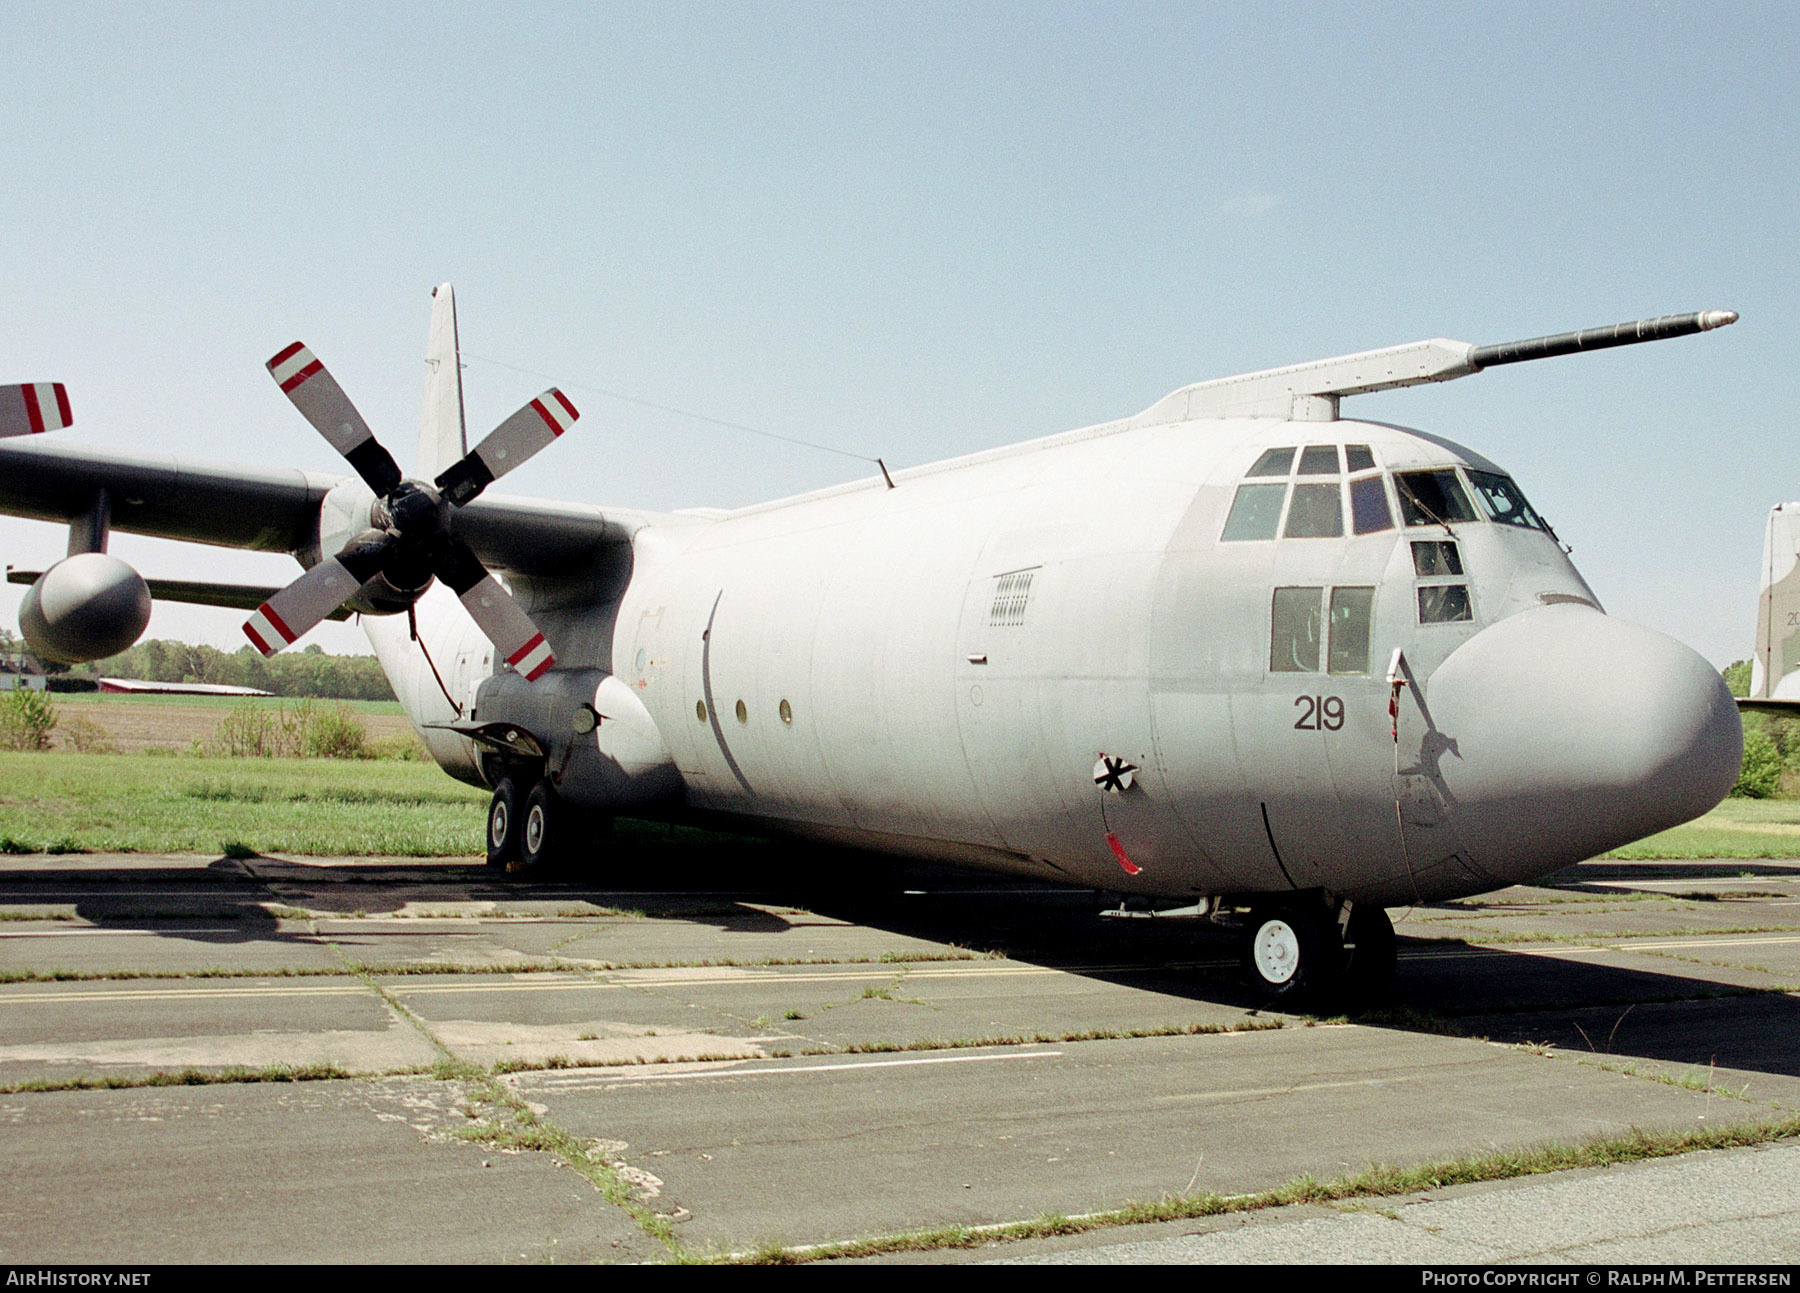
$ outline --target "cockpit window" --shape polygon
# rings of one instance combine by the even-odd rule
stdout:
[[[1468,474],[1477,496],[1491,519],[1496,522],[1527,528],[1547,529],[1513,482],[1505,476],[1471,469]]]
[[[1291,470],[1295,447],[1272,448],[1264,452],[1248,472],[1246,476],[1253,477],[1287,476]]]
[[[1279,587],[1274,589],[1272,603],[1270,672],[1313,672],[1318,670],[1322,629],[1322,587]]]
[[[1275,539],[1286,488],[1285,484],[1245,484],[1239,486],[1221,537],[1222,541],[1268,540]]]
[[[1369,445],[1345,445],[1347,470],[1352,473],[1373,469],[1376,465]]]
[[[1335,481],[1328,484],[1304,483],[1295,485],[1284,532],[1285,538],[1334,538],[1343,536],[1342,504],[1340,486]]]
[[[1464,572],[1457,544],[1449,541],[1416,541],[1411,544],[1416,575],[1422,576],[1461,576]]]
[[[1364,674],[1369,671],[1370,631],[1375,588],[1371,587],[1338,587],[1332,589],[1330,597],[1328,667],[1330,672],[1336,674]]]
[[[1391,529],[1393,522],[1382,478],[1376,475],[1353,480],[1350,484],[1351,504],[1354,532],[1359,535],[1374,533]]]
[[[1455,522],[1474,521],[1479,519],[1453,470],[1439,470],[1398,473],[1395,477],[1403,518],[1408,526],[1440,525]]]
[[[1472,620],[1472,610],[1467,586],[1459,584],[1421,586],[1417,590],[1420,624],[1462,622]]]
[[[1337,475],[1340,471],[1337,445],[1310,445],[1305,447],[1301,455],[1298,474],[1303,476],[1314,475]]]

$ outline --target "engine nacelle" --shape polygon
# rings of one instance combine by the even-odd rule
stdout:
[[[115,655],[129,648],[147,628],[152,608],[150,591],[139,573],[121,559],[98,551],[72,555],[49,569],[29,588],[20,606],[20,629],[31,650],[42,659],[65,664],[82,663]]]
[[[322,556],[342,555],[344,551],[380,540],[382,516],[378,515],[377,501],[363,482],[351,479],[334,486],[324,498],[320,517],[319,550]],[[396,570],[397,579],[381,575],[370,578],[346,604],[349,610],[368,615],[392,615],[406,610],[416,603],[433,581],[430,571],[422,567],[416,571]]]

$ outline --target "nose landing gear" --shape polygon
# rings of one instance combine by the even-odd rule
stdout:
[[[1391,922],[1381,907],[1343,902],[1335,913],[1323,903],[1289,902],[1254,905],[1242,931],[1241,960],[1246,977],[1267,1003],[1283,1008],[1361,1008],[1380,1000],[1390,987],[1395,964],[1395,940]]]

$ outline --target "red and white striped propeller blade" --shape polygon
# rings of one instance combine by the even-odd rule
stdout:
[[[287,647],[344,604],[368,580],[378,573],[394,541],[384,536],[373,543],[351,545],[336,557],[325,559],[263,603],[242,626],[247,637],[266,658]]]
[[[534,681],[555,664],[555,657],[540,631],[492,575],[488,574],[471,588],[459,594],[459,598],[472,617],[509,664],[529,681]]]
[[[457,463],[438,476],[435,483],[447,500],[460,507],[478,495],[487,485],[528,460],[566,431],[581,415],[560,389],[551,388],[506,419]]]
[[[334,378],[303,344],[296,341],[267,361],[268,371],[304,418],[353,466],[361,478],[378,494],[385,495],[401,482],[402,475],[392,456],[376,441],[367,425]]]
[[[555,664],[555,657],[536,626],[463,541],[452,534],[444,548],[434,556],[434,574],[455,593],[477,625],[514,669],[533,682]]]
[[[0,438],[40,433],[71,426],[72,416],[66,388],[63,383],[29,383],[0,386]]]

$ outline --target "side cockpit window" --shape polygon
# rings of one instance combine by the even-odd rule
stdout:
[[[1290,446],[1266,450],[1246,474],[1249,477],[1288,477],[1292,471],[1295,447]]]
[[[1314,672],[1318,671],[1322,633],[1322,587],[1279,587],[1274,590],[1272,605],[1270,672]]]
[[[1331,674],[1366,674],[1369,669],[1371,626],[1375,591],[1373,587],[1332,587],[1311,586],[1274,588],[1271,606],[1270,673],[1320,672],[1321,664]]]
[[[1239,486],[1221,538],[1225,541],[1238,541],[1272,539],[1276,536],[1286,490],[1285,484],[1247,484]]]

